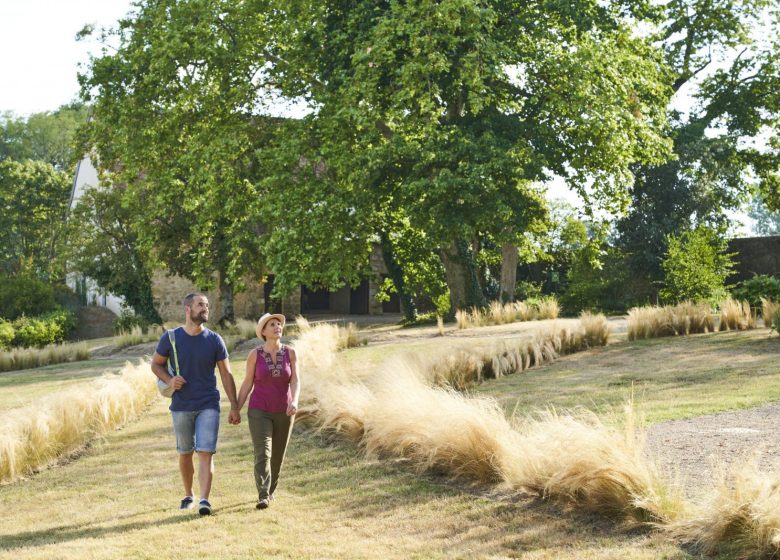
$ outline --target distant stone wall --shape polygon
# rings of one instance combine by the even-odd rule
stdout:
[[[184,313],[182,303],[183,298],[190,292],[203,291],[209,299],[212,318],[217,317],[221,314],[221,305],[218,290],[207,291],[199,290],[195,284],[184,278],[174,275],[169,275],[161,271],[155,271],[152,281],[152,293],[157,311],[164,321],[184,322]],[[262,314],[265,305],[263,293],[263,285],[259,282],[247,281],[247,289],[243,292],[234,294],[234,313],[236,318],[257,319]]]
[[[733,284],[749,279],[758,274],[780,276],[780,236],[739,238],[730,240],[728,246],[730,252],[738,254],[734,257],[736,264],[734,274],[729,278],[728,283]]]

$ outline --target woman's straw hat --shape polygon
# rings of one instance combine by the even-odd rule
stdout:
[[[262,334],[261,334],[267,322],[273,319],[277,319],[281,324],[282,329],[284,328],[286,320],[284,314],[278,314],[264,313],[260,318],[256,326],[256,333],[259,338],[263,339]]]

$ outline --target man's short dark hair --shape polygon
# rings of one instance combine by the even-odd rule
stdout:
[[[191,307],[194,299],[199,296],[207,298],[206,294],[199,292],[193,292],[186,295],[183,301],[183,307]]]

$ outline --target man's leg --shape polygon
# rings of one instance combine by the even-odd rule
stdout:
[[[199,468],[198,470],[200,493],[200,499],[204,499],[208,500],[211,488],[213,476],[213,453],[198,451]]]
[[[207,501],[209,497],[213,479],[214,461],[213,455],[216,453],[219,424],[219,411],[214,409],[205,409],[198,412],[195,421],[195,450],[198,454],[199,464],[198,470],[200,493],[200,499]]]
[[[193,453],[195,446],[195,419],[193,413],[184,411],[173,411],[172,417],[177,449],[179,456],[178,461],[180,473],[185,494],[185,500],[183,500],[180,507],[184,510],[191,506],[192,502],[191,498],[187,503],[187,497],[193,497],[193,478],[194,472],[193,457]]]
[[[194,473],[193,456],[193,452],[187,453],[179,453],[179,467],[184,489],[184,496],[193,496],[193,479]]]

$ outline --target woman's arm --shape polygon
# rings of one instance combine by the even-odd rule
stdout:
[[[291,375],[290,383],[291,396],[291,402],[287,410],[287,415],[290,416],[294,415],[297,411],[300,392],[300,375],[297,366],[297,357],[294,349],[289,347]]]
[[[257,355],[257,349],[253,349],[248,355],[246,363],[246,370],[245,377],[238,394],[238,410],[241,410],[253,387],[255,370]]]

